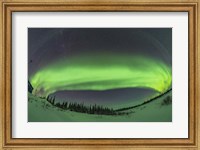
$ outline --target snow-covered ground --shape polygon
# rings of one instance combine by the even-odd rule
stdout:
[[[136,108],[130,109],[122,112],[128,112],[128,114],[122,115],[99,115],[82,113],[74,112],[68,110],[64,110],[59,108],[52,105],[45,99],[38,98],[33,95],[29,93],[28,98],[29,96],[28,105],[28,121],[31,122],[171,122],[172,120],[172,104],[164,105],[162,105],[163,99],[168,96],[172,95],[171,90],[170,92],[163,96],[154,100],[151,102]]]

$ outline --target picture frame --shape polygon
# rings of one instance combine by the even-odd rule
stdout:
[[[1,120],[0,127],[1,134],[0,137],[1,149],[44,149],[48,148],[53,149],[92,149],[96,148],[101,149],[140,149],[144,150],[149,149],[186,149],[196,150],[200,149],[200,131],[199,127],[200,123],[200,114],[199,107],[200,109],[199,96],[199,63],[200,59],[199,54],[200,32],[199,33],[200,27],[199,19],[200,15],[199,0],[185,0],[181,1],[173,0],[169,1],[163,0],[143,0],[139,2],[135,0],[115,1],[114,0],[97,2],[93,1],[60,0],[62,1],[54,0],[48,0],[44,1],[40,0],[31,1],[17,0],[5,0],[0,2],[1,8],[1,18],[0,27],[1,34],[0,38],[1,44],[0,56],[1,64],[1,88],[0,109],[1,111],[0,116]],[[189,82],[189,106],[188,104],[189,112],[189,121],[188,119],[189,129],[188,134],[189,138],[182,139],[180,138],[138,138],[134,139],[128,138],[123,138],[114,139],[106,138],[88,139],[74,138],[67,139],[49,138],[12,138],[12,13],[15,12],[69,12],[120,12],[188,12],[189,19],[188,23],[189,37],[189,65]]]

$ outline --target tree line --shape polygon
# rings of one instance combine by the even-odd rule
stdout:
[[[67,110],[78,112],[91,114],[108,115],[120,115],[125,113],[120,112],[120,113],[115,111],[114,109],[110,108],[97,105],[96,104],[88,106],[84,105],[84,103],[70,102],[56,102],[56,100],[55,96],[53,97],[47,96],[46,100],[54,106],[55,106],[62,109]]]

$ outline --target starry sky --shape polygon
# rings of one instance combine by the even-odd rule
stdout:
[[[28,28],[28,76],[30,81],[34,88],[33,93],[39,96],[55,95],[59,101],[70,101],[83,102],[87,104],[96,104],[114,106],[122,106],[129,105],[136,101],[142,101],[150,98],[171,88],[172,78],[172,28]]]

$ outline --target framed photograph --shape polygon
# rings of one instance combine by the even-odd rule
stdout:
[[[53,0],[41,1],[6,0],[1,2],[1,39],[2,43],[0,54],[2,79],[0,79],[1,83],[1,131],[0,141],[2,149],[44,149],[48,148],[55,149],[139,149],[143,150],[152,149],[188,149],[195,150],[200,149],[199,110],[200,106],[199,99],[199,28],[199,0],[172,1],[146,0],[139,2],[135,0],[115,1],[79,1],[63,0],[59,1]]]

